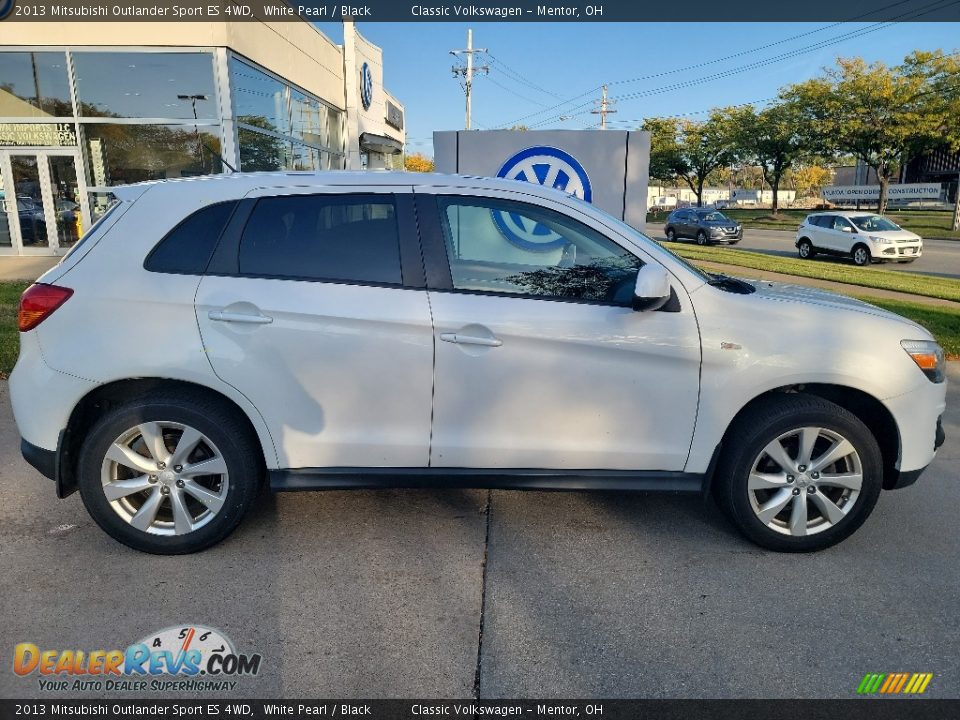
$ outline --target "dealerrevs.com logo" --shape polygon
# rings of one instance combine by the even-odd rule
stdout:
[[[0,20],[4,19],[12,13],[15,4],[14,0],[0,0]]]
[[[170,627],[147,636],[123,649],[67,650],[42,649],[35,643],[26,642],[15,645],[13,668],[15,674],[22,677],[37,676],[38,689],[42,691],[97,691],[106,692],[179,691],[230,691],[236,689],[238,677],[255,676],[260,672],[262,655],[238,653],[233,644],[222,632],[199,625],[182,625]]]

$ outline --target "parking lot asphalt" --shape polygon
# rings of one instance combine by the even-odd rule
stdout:
[[[739,537],[713,506],[687,495],[458,491],[401,491],[265,494],[251,516],[224,543],[198,555],[179,557],[146,556],[113,542],[89,519],[77,494],[59,502],[52,485],[21,461],[4,382],[0,387],[0,598],[3,609],[0,639],[0,697],[40,697],[36,674],[22,679],[10,671],[14,644],[31,641],[44,649],[120,649],[162,628],[197,623],[223,630],[241,652],[263,654],[262,672],[223,695],[255,697],[657,697],[851,697],[866,672],[933,672],[930,697],[960,697],[960,537],[955,512],[960,503],[960,364],[952,363],[945,429],[948,439],[932,466],[914,487],[883,494],[874,515],[854,536],[835,548],[812,555],[782,555],[761,550]],[[44,697],[124,696],[124,692],[43,692]]]
[[[869,268],[937,276],[949,278],[960,278],[960,241],[943,239],[924,239],[923,255],[913,263],[887,263],[873,264]],[[746,250],[784,257],[797,258],[797,251],[795,246],[796,232],[790,231],[747,227],[744,231],[743,240],[735,246],[737,249]],[[645,230],[647,235],[658,240],[665,240],[663,221],[647,223]],[[839,263],[853,265],[852,261],[845,258],[819,256],[809,262]]]

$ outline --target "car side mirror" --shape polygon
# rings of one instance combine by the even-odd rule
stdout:
[[[670,276],[666,269],[657,264],[649,263],[640,267],[637,274],[632,305],[633,310],[643,312],[655,311],[661,308],[670,300],[671,294]]]
[[[843,226],[842,228],[842,232],[848,233],[852,233],[855,231],[849,226]]]

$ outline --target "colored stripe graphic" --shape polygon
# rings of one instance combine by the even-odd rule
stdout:
[[[933,673],[866,673],[857,688],[857,694],[923,694],[933,677]]]

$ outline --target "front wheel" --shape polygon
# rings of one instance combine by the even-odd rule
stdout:
[[[740,531],[757,544],[772,550],[787,552],[804,552],[824,549],[842,541],[862,525],[875,506],[882,486],[882,458],[876,441],[866,426],[854,415],[840,406],[818,397],[796,394],[771,397],[756,404],[737,420],[725,440],[726,449],[717,470],[717,493],[721,506]]]
[[[857,266],[865,266],[871,263],[871,254],[868,248],[863,245],[857,245],[851,253],[853,261]]]
[[[104,531],[120,542],[141,551],[159,554],[181,554],[199,551],[224,539],[239,523],[252,504],[262,477],[262,461],[257,440],[245,422],[226,403],[174,393],[139,398],[106,413],[92,428],[83,445],[78,464],[80,494],[89,513]]]

